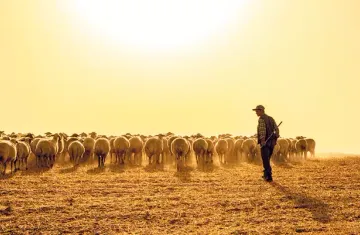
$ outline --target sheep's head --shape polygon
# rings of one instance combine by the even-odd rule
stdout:
[[[96,139],[97,135],[97,133],[95,132],[91,132],[90,134],[89,132],[90,137],[94,139]]]
[[[11,142],[14,144],[17,144],[18,142],[16,138],[11,138],[10,141]]]
[[[53,140],[58,141],[61,139],[60,135],[56,133],[56,134],[53,135]]]
[[[159,134],[157,135],[159,139],[163,139],[164,136],[165,138],[165,135],[161,134]]]
[[[10,137],[8,136],[4,136],[0,139],[5,140],[10,140]]]

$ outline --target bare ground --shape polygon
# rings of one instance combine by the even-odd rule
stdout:
[[[274,183],[267,183],[261,180],[262,168],[258,165],[244,163],[238,166],[216,166],[205,172],[193,168],[181,173],[176,173],[174,167],[152,170],[146,167],[123,169],[107,164],[105,170],[99,170],[94,166],[84,166],[77,168],[69,166],[56,166],[51,170],[43,172],[31,170],[0,178],[0,234],[64,234],[68,233],[105,234],[130,233],[139,234],[188,234],[192,233],[205,234],[288,234],[298,233],[360,234],[360,157],[345,157],[343,158],[315,159],[295,164],[288,163],[273,165]]]

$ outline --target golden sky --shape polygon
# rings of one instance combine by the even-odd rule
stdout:
[[[359,101],[360,71],[360,1],[354,0],[253,0],[239,8],[235,20],[195,43],[164,49],[125,44],[119,27],[131,27],[134,19],[118,18],[126,22],[108,24],[103,19],[106,15],[85,15],[75,7],[75,1],[61,1],[39,0],[25,1],[1,0],[0,5],[0,79],[2,100],[1,105],[0,129],[6,131],[42,133],[46,131],[84,132],[95,131],[106,134],[141,133],[147,134],[171,131],[179,134],[200,133],[207,135],[222,133],[251,134],[256,133],[257,117],[251,109],[258,104],[263,104],[268,114],[274,117],[277,122],[283,121],[280,131],[282,136],[289,137],[300,135],[315,138],[318,151],[339,151],[353,153],[360,153]],[[162,45],[159,34],[149,35],[162,29],[146,28],[148,35],[139,40],[156,40],[157,46]],[[187,39],[200,30],[196,29],[186,34],[186,24],[180,34]],[[113,37],[102,29],[118,32],[118,37]],[[136,32],[146,32],[137,23]],[[188,22],[202,22],[187,17]],[[195,12],[195,17],[202,17],[201,12]],[[172,28],[174,35],[178,32]]]

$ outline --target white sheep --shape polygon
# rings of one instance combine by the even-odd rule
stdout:
[[[307,151],[309,151],[311,155],[311,157],[314,157],[315,155],[315,151],[316,143],[314,139],[310,138],[305,138],[305,140],[307,144]]]
[[[13,173],[13,166],[14,168],[14,172],[16,169],[15,164],[17,156],[16,146],[11,142],[6,140],[1,140],[0,143],[0,162],[3,167],[3,176],[4,174],[5,176],[7,163],[10,163],[11,165],[11,173]]]
[[[277,158],[278,160],[278,155],[280,148],[280,146],[277,142],[276,145],[274,147],[273,152],[271,156],[271,158],[276,160]]]
[[[213,156],[215,152],[215,147],[211,139],[206,139],[207,143],[208,143],[208,147],[206,155],[206,162],[211,163],[213,163]]]
[[[154,164],[160,164],[160,158],[161,154],[163,151],[163,143],[162,138],[152,137],[145,142],[144,149],[145,153],[149,160],[149,165]]]
[[[236,140],[234,146],[234,153],[237,159],[237,160],[241,160],[238,158],[241,158],[243,150],[242,152],[242,145],[244,141],[244,139],[240,138]]]
[[[193,146],[193,150],[195,154],[196,159],[196,163],[200,166],[203,166],[207,163],[206,158],[208,147],[208,143],[205,139],[201,138],[199,138],[195,140],[192,145]]]
[[[108,139],[101,137],[95,141],[94,154],[97,156],[98,160],[98,167],[104,167],[105,161],[107,156],[110,151],[110,143]]]
[[[22,140],[24,141],[18,141],[16,144],[17,154],[17,158],[16,162],[18,166],[17,168],[15,165],[16,169],[16,170],[20,170],[22,164],[24,166],[25,164],[25,169],[28,170],[28,158],[31,152],[29,143],[24,139]]]
[[[137,165],[141,166],[142,164],[142,158],[143,142],[141,138],[137,136],[136,136],[129,138],[129,143],[130,145],[128,151],[128,158],[130,162],[133,162],[134,162],[135,165]],[[132,155],[134,155],[133,157],[133,161],[132,160]]]
[[[226,155],[228,151],[228,142],[224,139],[220,139],[216,142],[215,149],[219,158],[220,165],[221,164],[226,163]]]
[[[163,148],[162,157],[164,160],[164,164],[169,164],[173,163],[170,150],[168,143],[168,139],[169,138],[165,137],[163,139]]]
[[[112,138],[110,138],[110,154],[109,152],[110,156],[110,163],[111,163],[114,161],[112,160],[114,155],[115,158],[115,161],[117,161],[117,159],[115,151],[114,142],[116,138],[114,137]]]
[[[249,139],[245,139],[242,144],[242,148],[243,156],[245,156],[245,159],[249,160],[247,161],[251,161],[255,160],[256,154],[257,156],[257,152],[256,148],[257,144],[252,138],[247,138]]]
[[[302,158],[306,159],[307,143],[305,140],[306,139],[298,139],[295,144],[295,146],[296,156]]]
[[[83,145],[80,141],[72,141],[68,148],[68,152],[70,157],[70,161],[73,162],[74,166],[79,165],[80,162],[83,157],[84,153],[85,153],[85,149]]]
[[[189,151],[190,151],[190,147],[189,143],[185,138],[179,137],[175,139],[174,139],[171,144],[171,151],[174,155],[176,160],[175,161],[177,171],[181,171],[182,167],[185,163],[186,166],[186,157]]]
[[[286,139],[282,138],[279,138],[277,141],[277,143],[280,147],[277,157],[276,161],[277,160],[283,161],[286,160],[287,157],[289,152],[289,143]]]
[[[228,145],[228,150],[225,156],[226,156],[226,162],[234,162],[233,156],[234,158],[234,152],[235,140],[233,138],[229,137],[225,139],[227,141]]]
[[[37,158],[37,163],[41,165],[42,166],[46,165],[46,167],[48,167],[52,168],[54,164],[56,155],[58,150],[58,141],[60,137],[58,134],[54,134],[52,139],[44,138],[45,139],[40,139],[36,146],[35,154]]]
[[[115,163],[124,164],[126,159],[125,160],[129,147],[130,147],[130,143],[128,139],[124,136],[118,136],[114,141],[114,151],[116,156],[116,160]]]
[[[94,154],[95,140],[93,138],[89,137],[85,137],[83,141],[83,145],[85,150],[84,157],[83,155],[84,162],[91,160],[91,161],[94,160]]]

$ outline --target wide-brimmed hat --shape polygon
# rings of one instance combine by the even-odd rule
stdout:
[[[256,108],[252,109],[253,111],[260,110],[264,110],[265,109],[264,106],[260,105],[257,105]]]

